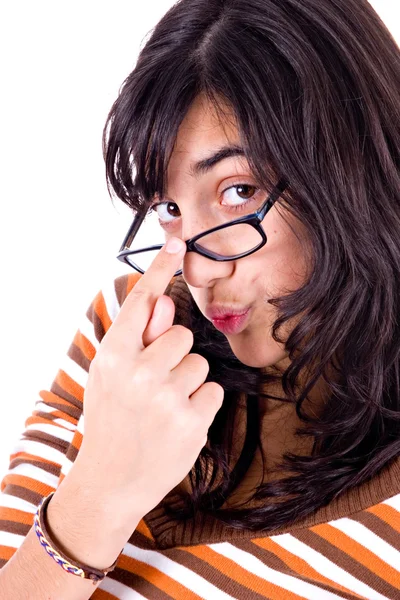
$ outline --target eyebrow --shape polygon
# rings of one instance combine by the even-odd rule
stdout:
[[[196,162],[192,164],[189,170],[190,175],[195,178],[205,174],[211,170],[216,164],[225,159],[230,158],[236,156],[246,156],[243,148],[234,144],[229,146],[224,146],[220,148],[213,154],[206,158]]]

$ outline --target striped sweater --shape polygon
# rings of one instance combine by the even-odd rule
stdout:
[[[234,599],[253,600],[270,599],[277,600],[400,599],[400,456],[370,481],[348,491],[331,503],[291,526],[282,528],[271,535],[229,528],[220,521],[202,513],[183,523],[172,522],[164,513],[160,504],[143,517],[127,542],[114,570],[102,581],[91,597],[96,600],[135,599],[223,600]],[[83,439],[83,394],[90,364],[103,337],[115,318],[122,303],[140,276],[133,273],[118,277],[100,291],[90,305],[49,390],[41,390],[32,413],[26,420],[24,432],[11,450],[9,468],[1,480],[0,509],[0,568],[9,560],[31,528],[35,511],[42,498],[58,487],[75,460]],[[172,280],[169,289],[177,308],[177,315],[187,308],[187,288],[181,277]]]

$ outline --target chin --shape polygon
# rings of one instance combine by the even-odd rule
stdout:
[[[255,368],[267,368],[272,366],[276,366],[280,363],[282,364],[287,362],[288,354],[284,351],[272,340],[269,341],[275,347],[258,347],[254,344],[244,344],[227,336],[230,346],[232,351],[240,362],[247,366]]]

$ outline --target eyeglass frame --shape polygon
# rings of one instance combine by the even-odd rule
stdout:
[[[252,254],[264,246],[267,242],[267,236],[261,225],[262,222],[269,211],[290,183],[283,178],[281,178],[273,189],[270,194],[259,209],[253,213],[238,218],[229,222],[212,228],[200,233],[185,241],[186,245],[186,252],[195,252],[212,260],[223,262],[236,260]],[[197,240],[213,232],[235,225],[245,223],[254,227],[262,237],[260,244],[254,248],[244,253],[230,257],[225,257],[211,251],[204,249],[200,249],[195,246]],[[131,244],[144,220],[149,211],[147,210],[142,213],[140,211],[136,214],[132,223],[122,243],[116,258],[143,274],[146,272],[136,266],[135,268],[127,259],[128,256],[146,251],[159,250],[166,244],[159,244],[135,250],[131,250],[127,246]],[[182,270],[178,270],[174,276],[178,276],[182,274]]]

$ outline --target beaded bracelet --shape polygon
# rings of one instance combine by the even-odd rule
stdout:
[[[35,530],[41,544],[46,550],[49,555],[67,572],[83,578],[92,580],[94,585],[105,578],[108,573],[114,569],[123,550],[123,548],[114,563],[107,569],[101,570],[90,567],[68,557],[60,550],[49,536],[45,523],[45,515],[48,504],[54,494],[54,490],[48,496],[43,498],[37,509],[34,519],[34,524]]]

